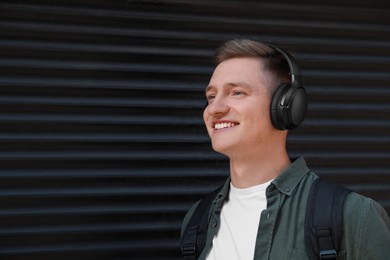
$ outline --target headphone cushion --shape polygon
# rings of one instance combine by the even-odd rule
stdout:
[[[307,94],[304,88],[297,88],[294,92],[292,96],[289,104],[288,117],[288,124],[287,129],[293,129],[299,126],[303,121],[304,120],[308,105]]]
[[[271,120],[275,128],[279,129],[280,130],[285,130],[286,128],[286,124],[285,120],[283,116],[283,111],[280,107],[281,102],[282,98],[290,86],[290,84],[281,84],[276,90],[273,95],[271,103]]]

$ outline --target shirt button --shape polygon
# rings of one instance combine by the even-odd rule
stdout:
[[[285,188],[285,192],[290,192],[290,189],[289,188]]]
[[[216,222],[212,222],[211,225],[212,228],[214,228],[218,225],[217,224]]]

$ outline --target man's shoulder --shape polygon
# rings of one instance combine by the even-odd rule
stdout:
[[[344,246],[350,257],[347,259],[387,259],[390,253],[390,247],[388,246],[390,243],[390,222],[388,214],[385,210],[379,203],[372,199],[354,192],[351,192],[346,199],[344,207]]]
[[[351,192],[346,199],[344,209],[344,215],[349,219],[354,219],[358,217],[360,218],[367,218],[375,215],[384,219],[390,226],[389,217],[382,205],[373,199],[360,194],[355,192]]]

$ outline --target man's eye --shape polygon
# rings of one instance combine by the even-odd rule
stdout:
[[[210,101],[214,99],[215,97],[215,95],[209,95],[205,98],[209,101]]]
[[[244,92],[240,91],[233,91],[232,95],[237,96],[246,94]]]

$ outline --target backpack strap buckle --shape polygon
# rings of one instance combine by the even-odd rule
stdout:
[[[324,250],[320,251],[320,260],[329,260],[327,259],[337,260],[337,254],[336,250],[332,249],[333,250]]]
[[[182,255],[185,256],[195,256],[196,254],[196,245],[194,244],[186,244],[188,245],[183,245],[181,248]]]
[[[182,241],[181,248],[182,257],[183,255],[185,260],[194,260],[196,259],[196,255],[197,245],[196,247],[197,239],[198,225],[193,225],[188,228],[185,233]]]
[[[322,228],[318,228],[317,231],[318,240],[320,252],[319,251],[320,260],[327,260],[331,259],[332,260],[336,260],[337,258],[337,252],[335,248],[334,243],[332,239],[332,231],[330,228],[324,227]]]

